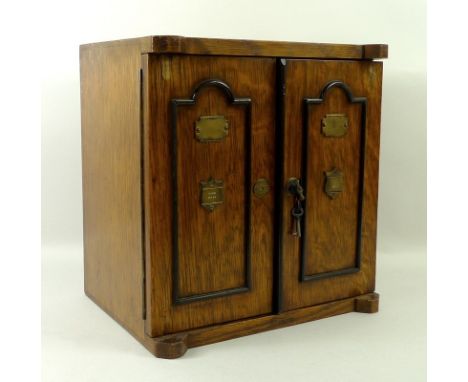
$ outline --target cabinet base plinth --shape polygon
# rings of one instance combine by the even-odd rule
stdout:
[[[378,311],[379,294],[375,293],[370,293],[362,295],[309,307],[293,310],[277,314],[257,317],[183,332],[154,338],[146,337],[144,345],[158,358],[166,358],[171,359],[180,357],[190,348],[205,345],[252,334],[269,330],[281,328],[346,313],[353,312],[374,313]]]

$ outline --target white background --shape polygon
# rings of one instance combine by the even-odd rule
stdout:
[[[54,2],[46,18],[40,53],[31,63],[40,68],[42,79],[42,154],[43,322],[43,376],[45,381],[156,381],[160,380],[183,381],[280,381],[288,379],[330,381],[424,381],[426,377],[426,303],[425,274],[426,204],[426,75],[425,2],[420,0],[286,1],[186,1],[86,1],[72,3]],[[156,359],[83,295],[79,76],[78,46],[83,43],[142,36],[152,34],[173,34],[189,36],[343,43],[389,43],[389,59],[384,62],[379,210],[377,290],[381,295],[381,309],[377,315],[350,314],[190,350],[183,358],[173,361]]]

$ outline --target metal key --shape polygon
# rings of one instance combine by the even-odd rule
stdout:
[[[299,237],[301,237],[301,219],[304,214],[304,210],[299,199],[297,199],[296,204],[293,208],[292,207],[291,213],[293,217],[294,218],[293,223],[292,235]]]

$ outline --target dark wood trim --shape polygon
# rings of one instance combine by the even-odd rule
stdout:
[[[351,312],[357,312],[374,313],[378,311],[379,294],[375,293],[366,294],[304,308],[284,312],[279,314],[262,316],[188,331],[170,335],[154,338],[145,337],[144,345],[156,356],[163,358],[174,358],[182,356],[188,348],[196,347],[240,337],[252,334],[285,327],[333,316]],[[165,344],[168,349],[160,349],[161,344]]]
[[[172,167],[173,207],[174,214],[172,221],[172,243],[173,247],[172,260],[172,289],[173,303],[177,305],[219,297],[223,297],[250,291],[251,285],[251,213],[252,199],[251,190],[252,186],[251,175],[251,137],[252,133],[251,122],[251,99],[243,97],[236,98],[228,84],[221,80],[217,79],[208,79],[198,84],[194,89],[189,99],[171,99],[171,119],[172,141],[171,147]],[[244,286],[205,293],[192,295],[183,297],[179,296],[179,266],[178,262],[179,246],[179,238],[178,229],[179,225],[178,206],[178,173],[177,146],[178,142],[177,123],[177,117],[178,107],[183,106],[191,106],[195,105],[199,93],[204,87],[214,86],[222,90],[232,105],[238,105],[245,106],[246,114],[246,126],[245,130],[246,148],[245,171],[245,201],[245,220],[245,282]]]
[[[361,252],[362,230],[363,199],[364,193],[364,177],[365,161],[367,113],[367,99],[364,97],[354,97],[352,91],[344,82],[335,80],[327,83],[320,92],[319,98],[304,98],[303,113],[303,137],[307,137],[307,133],[309,126],[309,120],[310,106],[323,103],[329,90],[335,87],[339,88],[344,91],[350,103],[361,104],[361,120],[359,181],[358,204],[357,229],[356,236],[356,258],[354,267],[308,275],[305,274],[306,264],[306,256],[307,250],[306,245],[305,234],[300,238],[300,262],[301,260],[299,280],[302,282],[317,280],[355,273],[360,271],[361,265]],[[307,179],[307,173],[309,157],[309,151],[304,143],[302,151],[302,177],[304,192],[306,196],[308,184]],[[304,232],[307,232],[307,224],[306,213],[307,199],[303,201],[304,213],[303,218]]]
[[[145,194],[144,187],[145,189],[144,172],[145,165],[144,158],[145,149],[144,140],[144,92],[143,69],[140,69],[140,82],[139,86],[140,108],[140,180],[141,215],[141,234],[142,256],[142,316],[143,320],[146,320],[146,311],[147,307],[146,302],[146,233],[145,210]]]
[[[282,304],[283,292],[282,281],[283,275],[282,271],[283,267],[282,254],[282,247],[283,217],[282,219],[283,209],[284,169],[284,150],[285,106],[286,84],[285,80],[287,60],[282,58],[277,60],[276,91],[276,157],[275,164],[276,168],[275,197],[275,226],[274,235],[275,239],[274,252],[274,263],[273,270],[274,274],[273,293],[273,312],[278,313],[282,311]]]
[[[128,46],[140,46],[141,53],[174,54],[215,55],[242,56],[300,58],[337,59],[365,60],[370,59],[385,59],[388,55],[388,46],[384,44],[369,44],[365,45],[343,44],[296,42],[256,40],[224,39],[189,37],[162,35],[95,43],[80,45],[80,50]]]

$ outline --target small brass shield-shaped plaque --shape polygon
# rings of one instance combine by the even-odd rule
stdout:
[[[195,125],[195,136],[198,141],[206,143],[207,142],[215,142],[219,141],[223,139],[228,135],[229,125],[228,120],[223,116],[200,116]]]
[[[201,194],[200,199],[201,206],[209,210],[209,211],[213,211],[215,207],[223,203],[224,201],[224,184],[222,180],[216,180],[210,177],[207,181],[200,181],[201,190]]]
[[[335,199],[343,190],[343,186],[344,180],[343,173],[335,168],[329,172],[325,172],[326,181],[325,182],[325,192],[331,199]]]
[[[322,120],[322,134],[328,137],[339,137],[343,136],[347,133],[348,127],[348,119],[345,114],[327,114]]]

